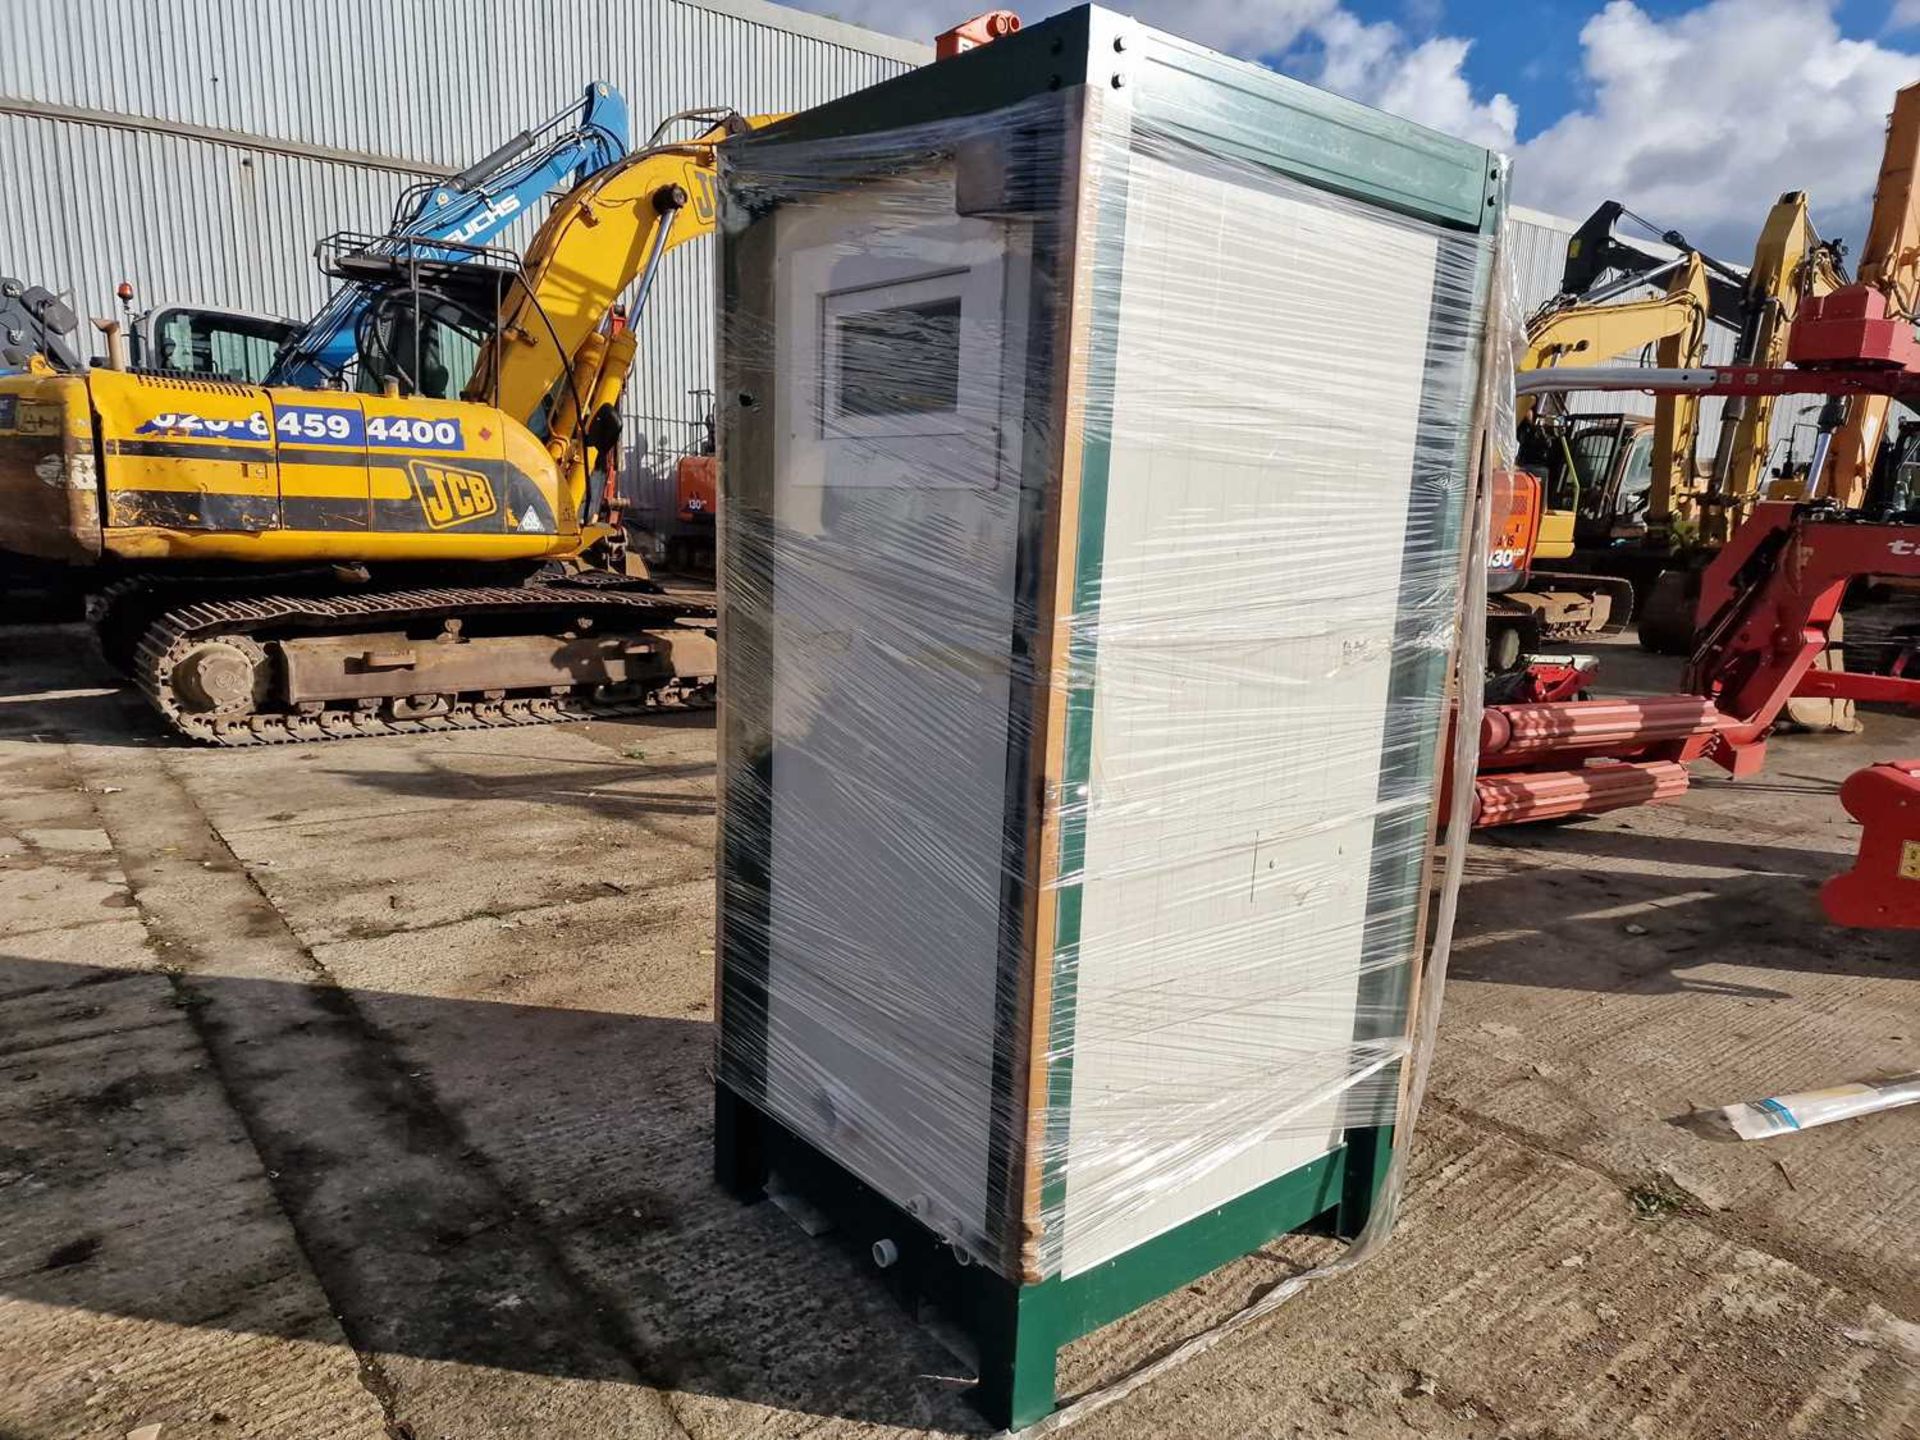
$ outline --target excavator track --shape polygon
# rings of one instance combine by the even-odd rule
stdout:
[[[679,701],[694,706],[711,698],[711,680],[672,676],[650,685],[558,685],[514,696],[496,688],[433,695],[430,704],[384,694],[291,705],[270,700],[258,682],[213,686],[181,673],[182,663],[198,656],[201,668],[225,666],[225,676],[269,676],[268,649],[277,639],[360,635],[395,626],[520,620],[528,634],[594,625],[611,634],[709,628],[712,611],[658,595],[601,585],[562,582],[514,587],[435,588],[346,594],[202,596],[159,613],[141,635],[132,659],[131,675],[172,730],[197,742],[230,747],[304,743],[389,735],[557,723],[641,712]]]
[[[1547,647],[1577,645],[1623,632],[1633,613],[1633,592],[1630,583],[1616,577],[1580,574],[1550,574],[1535,572],[1526,588],[1489,596],[1487,618],[1490,654],[1496,670],[1506,672],[1525,664],[1529,655]]]

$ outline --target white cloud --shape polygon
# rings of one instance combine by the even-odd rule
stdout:
[[[1655,19],[1627,0],[1613,0],[1581,30],[1584,71],[1593,99],[1520,147],[1516,162],[1516,195],[1524,203],[1578,217],[1610,197],[1734,261],[1746,258],[1769,204],[1785,189],[1806,189],[1824,233],[1841,233],[1858,245],[1878,169],[1887,112],[1897,89],[1920,79],[1920,57],[1842,35],[1827,0],[1716,0],[1665,19]]]
[[[1485,102],[1476,101],[1462,69],[1470,43],[1455,37],[1436,37],[1419,44],[1404,60],[1374,101],[1381,108],[1491,148],[1510,150],[1514,143],[1519,117],[1516,105],[1506,94],[1497,93]]]
[[[1519,118],[1516,105],[1502,92],[1485,101],[1476,100],[1463,70],[1471,41],[1455,36],[1436,36],[1412,45],[1402,30],[1391,22],[1364,23],[1344,9],[1334,10],[1312,26],[1312,37],[1320,46],[1320,64],[1303,70],[1306,79],[1376,107],[1470,141],[1503,150],[1513,149]]]

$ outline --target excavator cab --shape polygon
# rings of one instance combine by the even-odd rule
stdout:
[[[1604,546],[1644,536],[1653,474],[1653,430],[1643,417],[1616,414],[1583,418],[1568,444],[1580,475],[1584,499],[1576,526],[1576,538],[1585,545]]]
[[[1920,515],[1920,419],[1902,419],[1879,451],[1866,492],[1863,511],[1875,519],[1908,521]]]
[[[372,295],[355,327],[357,357],[343,376],[356,391],[440,399],[460,399],[482,351],[499,336],[501,307],[510,290],[525,284],[518,257],[509,251],[441,242],[430,249],[398,246],[386,238],[341,232],[322,240],[317,252],[322,272],[334,280],[359,285]]]
[[[1573,515],[1573,541],[1580,548],[1603,548],[1645,535],[1653,475],[1653,428],[1647,417],[1625,414],[1538,415],[1527,422],[1520,435],[1520,463],[1541,477],[1548,512]]]
[[[482,364],[482,356],[498,353],[504,336],[521,336],[525,328],[552,338],[556,331],[514,252],[438,241],[431,247],[397,245],[391,239],[342,232],[323,240],[317,250],[322,272],[371,296],[355,326],[356,357],[341,375],[348,387],[364,393],[499,405],[499,370]],[[587,469],[591,474],[619,444],[618,409],[582,393],[571,371],[561,373],[531,415],[518,416],[541,441],[578,433],[584,441]]]

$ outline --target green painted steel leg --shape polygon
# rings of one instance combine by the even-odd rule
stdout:
[[[1349,1130],[1346,1138],[1347,1160],[1339,1207],[1334,1221],[1333,1232],[1338,1238],[1350,1241],[1356,1238],[1367,1223],[1386,1177],[1392,1154],[1392,1126],[1380,1126]]]
[[[1064,1339],[1041,1312],[1045,1304],[1035,1305],[1034,1291],[1008,1289],[1003,1309],[1005,1319],[979,1333],[981,1378],[971,1398],[991,1423],[1016,1431],[1049,1415],[1054,1410],[1057,1349]]]
[[[717,1183],[741,1201],[751,1202],[762,1199],[768,1174],[762,1117],[753,1106],[735,1096],[725,1084],[715,1086],[715,1162]]]

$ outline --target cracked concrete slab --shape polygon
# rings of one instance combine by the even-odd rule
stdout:
[[[712,734],[705,722],[659,719],[244,752],[175,748],[58,632],[11,631],[0,735],[0,1434],[113,1436],[152,1422],[179,1436],[978,1435],[961,1362],[896,1307],[865,1264],[766,1206],[740,1208],[710,1182]],[[1763,788],[1705,785],[1680,806],[1486,838],[1475,848],[1436,1076],[1401,1227],[1384,1251],[1081,1423],[1085,1436],[1902,1436],[1920,1431],[1912,1218],[1920,1171],[1920,1109],[1762,1145],[1719,1146],[1671,1123],[1684,1109],[1916,1062],[1920,957],[1909,943],[1828,931],[1811,898],[1854,843],[1832,783],[1874,755],[1913,751],[1920,725],[1875,715],[1867,738],[1779,741]],[[1083,1391],[1117,1378],[1331,1252],[1328,1242],[1288,1238],[1070,1347],[1062,1384]]]

